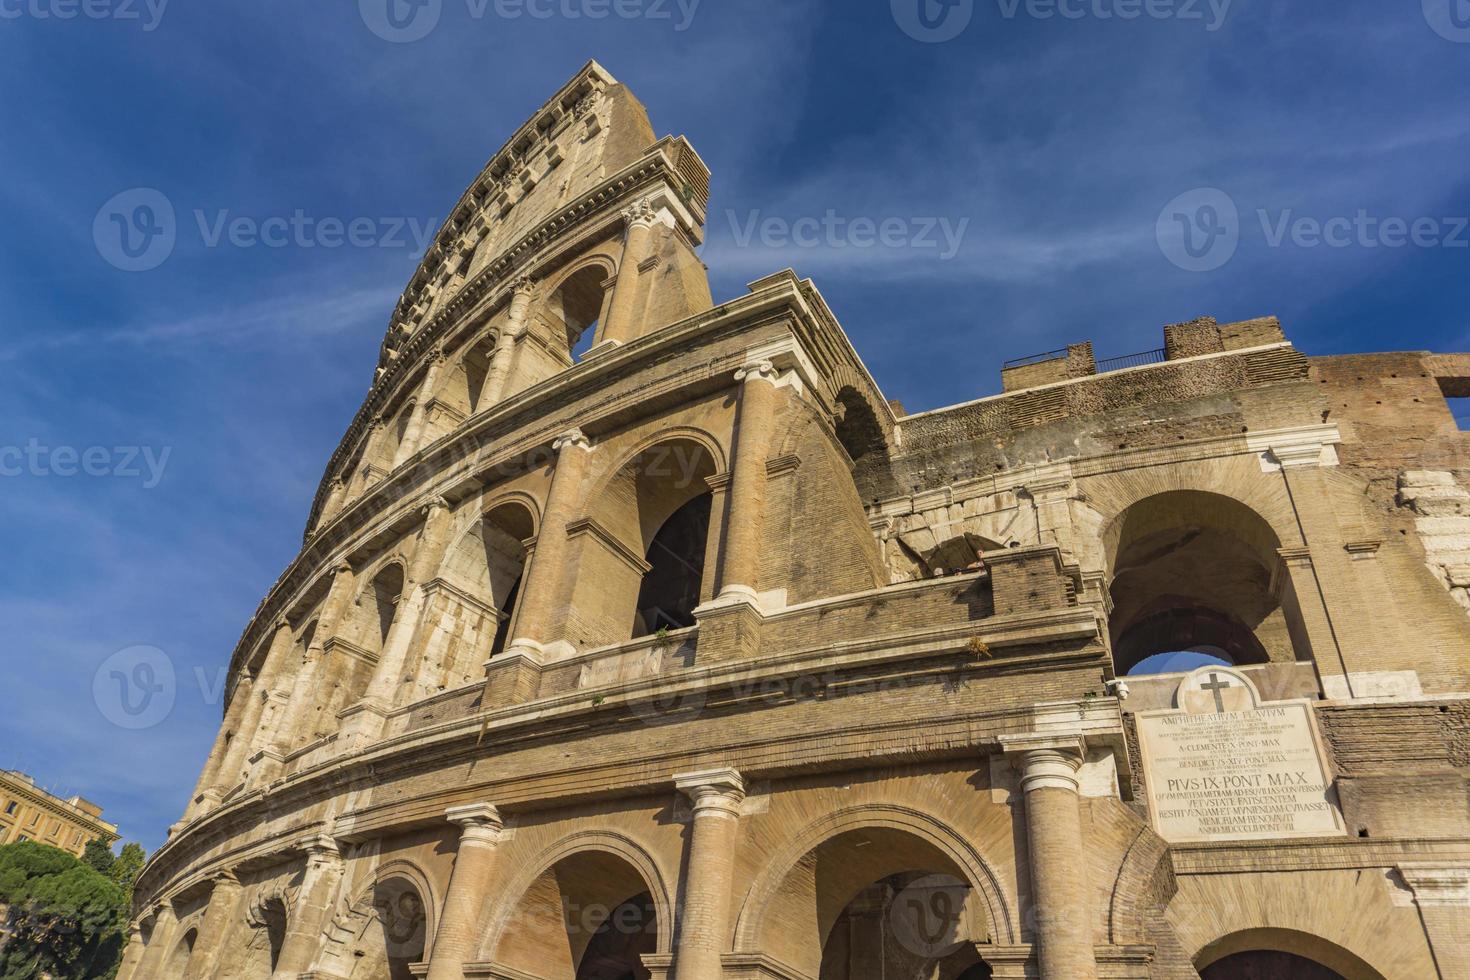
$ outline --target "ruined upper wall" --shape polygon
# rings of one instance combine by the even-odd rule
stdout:
[[[1092,363],[1090,345],[1077,345],[1061,363],[1064,376],[1052,382],[902,419],[897,446],[884,458],[865,461],[857,475],[865,500],[925,490],[1021,467],[1120,450],[1159,446],[1262,429],[1321,423],[1321,396],[1307,384],[1308,359],[1285,341],[1275,318],[1219,326],[1212,320],[1193,321],[1166,335],[1177,358],[1099,374],[1085,373],[1075,368]]]

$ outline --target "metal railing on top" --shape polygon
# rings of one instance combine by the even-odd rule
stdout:
[[[1046,361],[1064,358],[1068,355],[1068,347],[1056,350],[1010,360],[1003,362],[1003,369],[1007,369],[1041,363]]]
[[[1121,369],[1162,363],[1167,360],[1165,347],[1153,350],[1119,356],[1098,361],[1096,365],[1098,374]]]

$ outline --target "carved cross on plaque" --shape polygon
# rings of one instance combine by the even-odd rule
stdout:
[[[1212,693],[1217,713],[1224,713],[1225,709],[1221,692],[1236,686],[1227,680],[1222,681],[1219,674],[1211,672],[1209,676],[1209,682],[1200,685],[1200,689]]]

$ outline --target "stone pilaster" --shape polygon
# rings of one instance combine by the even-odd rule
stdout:
[[[298,976],[308,970],[317,954],[323,928],[332,905],[343,868],[336,842],[326,835],[307,841],[303,848],[307,855],[307,862],[299,894],[299,901],[291,916],[271,980],[298,980]]]
[[[128,930],[128,939],[122,962],[114,980],[134,980],[141,960],[145,953],[146,947],[142,937],[141,927],[136,923],[131,923]]]
[[[1092,980],[1097,976],[1081,829],[1079,772],[1085,755],[1081,736],[1044,734],[1002,737],[1002,745],[1020,771],[1027,832],[1032,899],[1032,910],[1041,980]]]
[[[363,700],[349,710],[344,728],[345,740],[351,747],[381,736],[388,713],[397,707],[412,679],[403,677],[413,647],[418,639],[419,628],[427,602],[425,585],[434,578],[449,546],[453,526],[451,505],[444,498],[435,498],[423,508],[424,521],[408,565],[402,600],[398,606],[375,671]]]
[[[151,980],[162,977],[162,965],[174,939],[177,923],[176,915],[171,903],[165,899],[158,907],[155,914],[153,927],[145,951],[140,959],[134,976],[139,980]]]
[[[626,343],[636,338],[643,332],[637,320],[642,290],[640,266],[649,256],[653,227],[658,221],[657,214],[650,201],[645,199],[624,210],[623,215],[626,225],[625,244],[616,279],[606,324],[602,328],[602,342]]]
[[[295,641],[292,625],[284,617],[276,623],[270,647],[254,688],[251,708],[241,726],[242,741],[232,747],[237,754],[226,761],[225,778],[215,780],[222,797],[233,785],[224,785],[232,771],[236,778],[249,780],[254,758],[261,749],[270,745],[276,727],[282,717],[281,710],[289,701],[290,691],[281,688]]]
[[[677,915],[674,969],[674,980],[718,980],[722,976],[721,956],[727,945],[731,889],[740,807],[745,795],[743,777],[734,769],[722,769],[675,776],[675,787],[693,801],[693,816],[684,882]]]
[[[1396,869],[1411,890],[1441,978],[1470,977],[1470,869],[1404,863]]]
[[[433,943],[427,980],[464,980],[464,964],[471,961],[476,949],[479,917],[491,894],[496,851],[502,834],[503,823],[495,806],[483,803],[452,808],[446,812],[447,819],[461,828],[461,835],[449,886]]]
[[[565,571],[569,548],[567,527],[577,516],[577,510],[582,504],[582,491],[592,446],[581,430],[574,429],[560,436],[553,444],[557,460],[534,553],[525,576],[512,642],[508,646],[507,657],[519,657],[529,670],[539,663],[557,608],[569,600]]]
[[[216,807],[226,791],[234,785],[237,773],[232,774],[229,763],[241,755],[237,748],[250,739],[243,729],[254,697],[254,678],[243,672],[235,687],[213,750],[199,779],[185,815],[186,821]]]
[[[425,416],[427,405],[435,390],[438,377],[446,360],[446,354],[442,348],[437,348],[430,353],[429,361],[422,384],[418,391],[403,437],[396,451],[393,463],[395,469],[418,451],[425,427]]]
[[[334,688],[333,679],[338,667],[329,661],[325,648],[328,641],[333,638],[352,599],[356,576],[348,562],[342,562],[334,569],[332,583],[293,687],[286,720],[273,747],[283,756],[293,747],[328,732],[331,728],[325,717],[327,709],[326,699]]]
[[[186,967],[184,980],[209,980],[213,977],[222,945],[235,919],[242,891],[241,884],[232,872],[226,871],[214,878],[210,899]]]
[[[769,360],[748,365],[736,373],[736,380],[742,384],[734,460],[729,487],[726,551],[720,572],[720,602],[745,601],[757,606],[767,464],[774,430],[777,399],[775,384],[777,372]]]
[[[505,325],[498,336],[489,367],[476,404],[478,410],[483,411],[503,399],[513,363],[517,347],[526,331],[527,314],[534,290],[533,281],[523,276],[512,284],[512,296]]]

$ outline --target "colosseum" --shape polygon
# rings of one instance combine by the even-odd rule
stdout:
[[[264,599],[234,651],[222,728],[187,810],[140,878],[123,980],[649,980],[978,980],[985,977],[1419,980],[1470,977],[1470,455],[1446,398],[1470,396],[1470,354],[1303,355],[1271,317],[1224,324],[1207,317],[1162,327],[1162,349],[1100,361],[1088,342],[1007,363],[996,395],[915,415],[885,398],[812,282],[783,270],[716,304],[700,256],[710,171],[683,137],[657,137],[634,94],[590,62],[510,138],[458,201],[393,312],[371,390],[326,468],[299,554]]]

